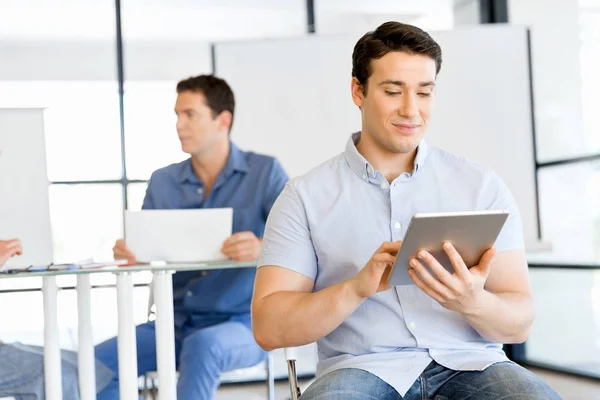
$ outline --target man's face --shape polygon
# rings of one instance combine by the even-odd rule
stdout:
[[[433,108],[434,84],[436,76],[436,65],[434,60],[428,57],[419,55],[413,55],[403,52],[390,52],[381,58],[371,61],[372,74],[368,79],[367,92],[363,95],[362,88],[354,78],[352,84],[352,93],[355,104],[360,107],[361,111],[364,129],[374,144],[385,151],[393,153],[409,153],[417,148],[426,130]]]
[[[207,104],[204,94],[197,92],[185,91],[178,94],[175,106],[175,111],[177,118],[176,129],[181,143],[182,151],[191,155],[202,155],[208,153],[219,140],[225,140],[228,136],[228,131],[231,120],[231,114],[227,112],[223,112],[215,117],[212,110]]]

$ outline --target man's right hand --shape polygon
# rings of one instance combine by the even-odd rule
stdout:
[[[387,283],[391,268],[395,262],[397,254],[403,241],[385,242],[376,251],[364,268],[351,280],[351,285],[357,296],[363,299],[377,293],[392,288]]]
[[[136,259],[135,256],[127,247],[124,239],[118,239],[113,249],[113,255],[115,260],[124,259],[128,260],[128,264],[132,265],[136,263]]]
[[[2,266],[11,258],[16,255],[22,255],[22,245],[19,239],[13,239],[11,240],[0,240],[0,266]]]

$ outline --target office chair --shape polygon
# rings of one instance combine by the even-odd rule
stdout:
[[[231,375],[243,375],[263,364],[266,372],[267,394],[267,400],[275,400],[275,393],[274,370],[272,352],[267,352],[267,360],[256,366],[247,368],[239,369],[227,372],[224,376]],[[144,383],[142,393],[142,398],[145,400],[156,400],[157,396],[157,387],[156,383],[158,376],[157,371],[152,371],[145,374],[143,378]],[[151,282],[149,286],[150,289],[148,305],[148,320],[149,322],[154,314],[153,307],[154,303],[153,296],[153,288]]]

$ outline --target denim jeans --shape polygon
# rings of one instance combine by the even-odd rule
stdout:
[[[454,371],[432,361],[403,397],[398,394],[395,389],[376,376],[363,370],[350,368],[337,370],[320,377],[301,395],[301,400],[331,400],[335,399],[352,400],[423,400],[427,399],[436,400],[491,400],[495,399],[528,400],[552,400],[561,398],[551,388],[531,372],[511,362],[503,362],[495,364],[482,371]]]
[[[250,367],[257,364],[266,359],[266,353],[256,344],[251,331],[247,326],[239,322],[230,321],[199,329],[190,326],[176,330],[176,358],[179,374],[177,389],[177,398],[181,400],[213,399],[220,382],[220,376],[222,372],[240,368]],[[157,368],[154,323],[150,322],[136,327],[138,375],[142,375]],[[98,395],[97,400],[115,400],[119,398],[117,337],[100,344],[96,347],[96,358],[105,365],[115,372],[115,376],[108,386]]]
[[[44,348],[37,346],[24,345],[20,343],[0,343],[0,397],[13,397],[18,400],[27,400],[44,399],[45,388],[44,375]],[[63,400],[79,400],[77,354],[71,351],[61,350],[62,384]],[[97,390],[103,389],[113,377],[113,372],[100,363],[96,361],[96,386]]]

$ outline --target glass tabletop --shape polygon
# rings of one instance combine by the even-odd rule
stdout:
[[[244,268],[256,268],[256,261],[237,262],[229,260],[229,261],[210,262],[184,263],[146,264],[139,264],[128,266],[108,266],[92,268],[68,269],[51,269],[47,271],[41,271],[13,270],[9,272],[0,272],[0,279],[74,275],[104,273],[118,273],[147,271],[152,272],[169,271],[173,272],[182,271],[193,271],[227,269]],[[533,264],[566,267],[574,266],[581,267],[585,266],[592,269],[600,267],[600,258],[586,259],[579,259],[576,257],[569,257],[551,252],[527,252],[527,259],[530,265]]]
[[[256,261],[239,262],[229,261],[223,261],[221,262],[189,263],[140,264],[125,266],[108,266],[92,268],[68,269],[51,269],[47,271],[41,271],[13,270],[9,272],[0,272],[0,279],[36,277],[91,274],[98,273],[129,273],[145,271],[155,272],[166,271],[174,272],[181,271],[194,271],[244,268],[256,268]]]

